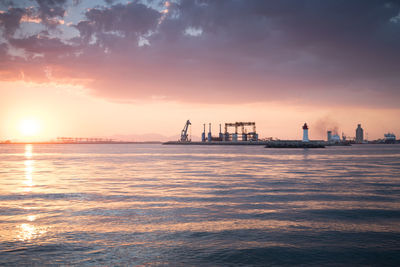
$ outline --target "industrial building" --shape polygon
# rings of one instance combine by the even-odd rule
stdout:
[[[212,124],[208,122],[208,129],[206,129],[207,124],[203,124],[203,130],[201,134],[201,141],[192,141],[190,131],[192,123],[188,119],[181,131],[180,139],[177,141],[172,141],[164,142],[165,145],[264,145],[269,148],[321,148],[327,146],[350,146],[354,143],[362,144],[367,143],[400,143],[400,140],[396,140],[396,136],[390,132],[384,135],[384,139],[380,139],[372,142],[367,142],[364,138],[364,131],[360,124],[357,125],[355,138],[347,138],[343,132],[341,138],[335,129],[327,131],[327,141],[321,140],[309,140],[309,127],[306,122],[302,126],[303,134],[302,139],[294,140],[284,140],[268,138],[260,139],[259,135],[256,131],[256,122],[230,122],[222,124],[219,124],[219,133],[213,136],[212,128]],[[79,142],[82,140],[70,140],[70,138],[64,138],[60,141],[67,142]],[[88,142],[92,141],[99,142],[105,141],[101,139],[92,139],[84,141]]]
[[[328,143],[332,141],[332,131],[327,131],[327,141]]]
[[[356,135],[355,142],[358,143],[363,143],[364,139],[364,132],[362,127],[361,129],[361,124],[358,124],[358,126],[356,130]]]
[[[337,144],[341,142],[340,136],[335,132],[333,135],[331,130],[327,131],[327,142],[330,144]],[[343,142],[345,141],[345,137],[343,135]]]
[[[187,120],[181,132],[181,138],[177,141],[169,141],[162,144],[167,145],[264,145],[269,148],[324,148],[326,142],[323,141],[309,140],[308,133],[309,128],[306,122],[302,127],[303,131],[303,136],[302,140],[273,140],[271,139],[259,140],[259,136],[256,130],[256,122],[244,122],[224,123],[224,131],[222,131],[222,124],[219,124],[219,133],[215,137],[212,133],[212,127],[211,123],[208,123],[208,131],[206,134],[206,124],[203,124],[203,131],[201,135],[201,142],[192,141],[188,134],[191,124],[190,120]]]
[[[384,134],[384,142],[387,143],[395,143],[396,141],[396,137],[394,133],[386,133],[388,134]]]
[[[206,124],[203,124],[203,131],[201,135],[201,141],[199,142],[191,140],[189,132],[190,132],[191,123],[190,120],[187,120],[181,132],[180,140],[176,141],[170,141],[163,143],[169,145],[173,144],[184,145],[264,145],[269,141],[263,140],[259,140],[259,136],[256,130],[256,126],[255,122],[244,122],[224,123],[224,131],[222,131],[222,124],[219,124],[219,133],[215,137],[212,133],[212,126],[210,122],[208,125],[208,132],[206,135]]]

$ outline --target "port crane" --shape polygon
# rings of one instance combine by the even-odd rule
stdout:
[[[180,142],[188,142],[192,141],[188,138],[188,129],[191,124],[190,120],[187,120],[187,121],[183,129],[182,130],[181,135]]]

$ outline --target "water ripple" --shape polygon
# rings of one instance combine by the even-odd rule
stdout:
[[[400,262],[400,145],[361,145],[349,147],[331,147],[322,150],[268,149],[261,147],[229,147],[138,145],[33,145],[27,154],[23,145],[0,145],[0,265],[119,265],[226,266],[307,265],[396,265]]]

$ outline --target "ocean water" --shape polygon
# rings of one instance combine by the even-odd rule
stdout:
[[[27,265],[164,266],[204,266],[337,265],[391,265],[400,266],[400,145],[356,145],[349,147],[331,147],[323,149],[267,149],[261,146],[173,146],[151,145],[0,145],[0,265],[15,266]]]

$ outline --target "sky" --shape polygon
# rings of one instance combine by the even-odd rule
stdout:
[[[328,129],[354,138],[357,124],[361,123],[369,139],[383,138],[384,133],[393,132],[400,137],[400,1],[388,0],[282,0],[278,1],[240,0],[176,0],[172,1],[150,0],[135,1],[115,0],[94,1],[82,0],[0,0],[0,140],[47,140],[62,136],[85,137],[109,137],[137,141],[177,138],[187,119],[191,119],[193,139],[200,136],[204,123],[212,123],[213,133],[217,135],[220,123],[240,121],[255,121],[260,136],[284,139],[301,139],[303,123],[308,122],[310,139],[325,139]]]

